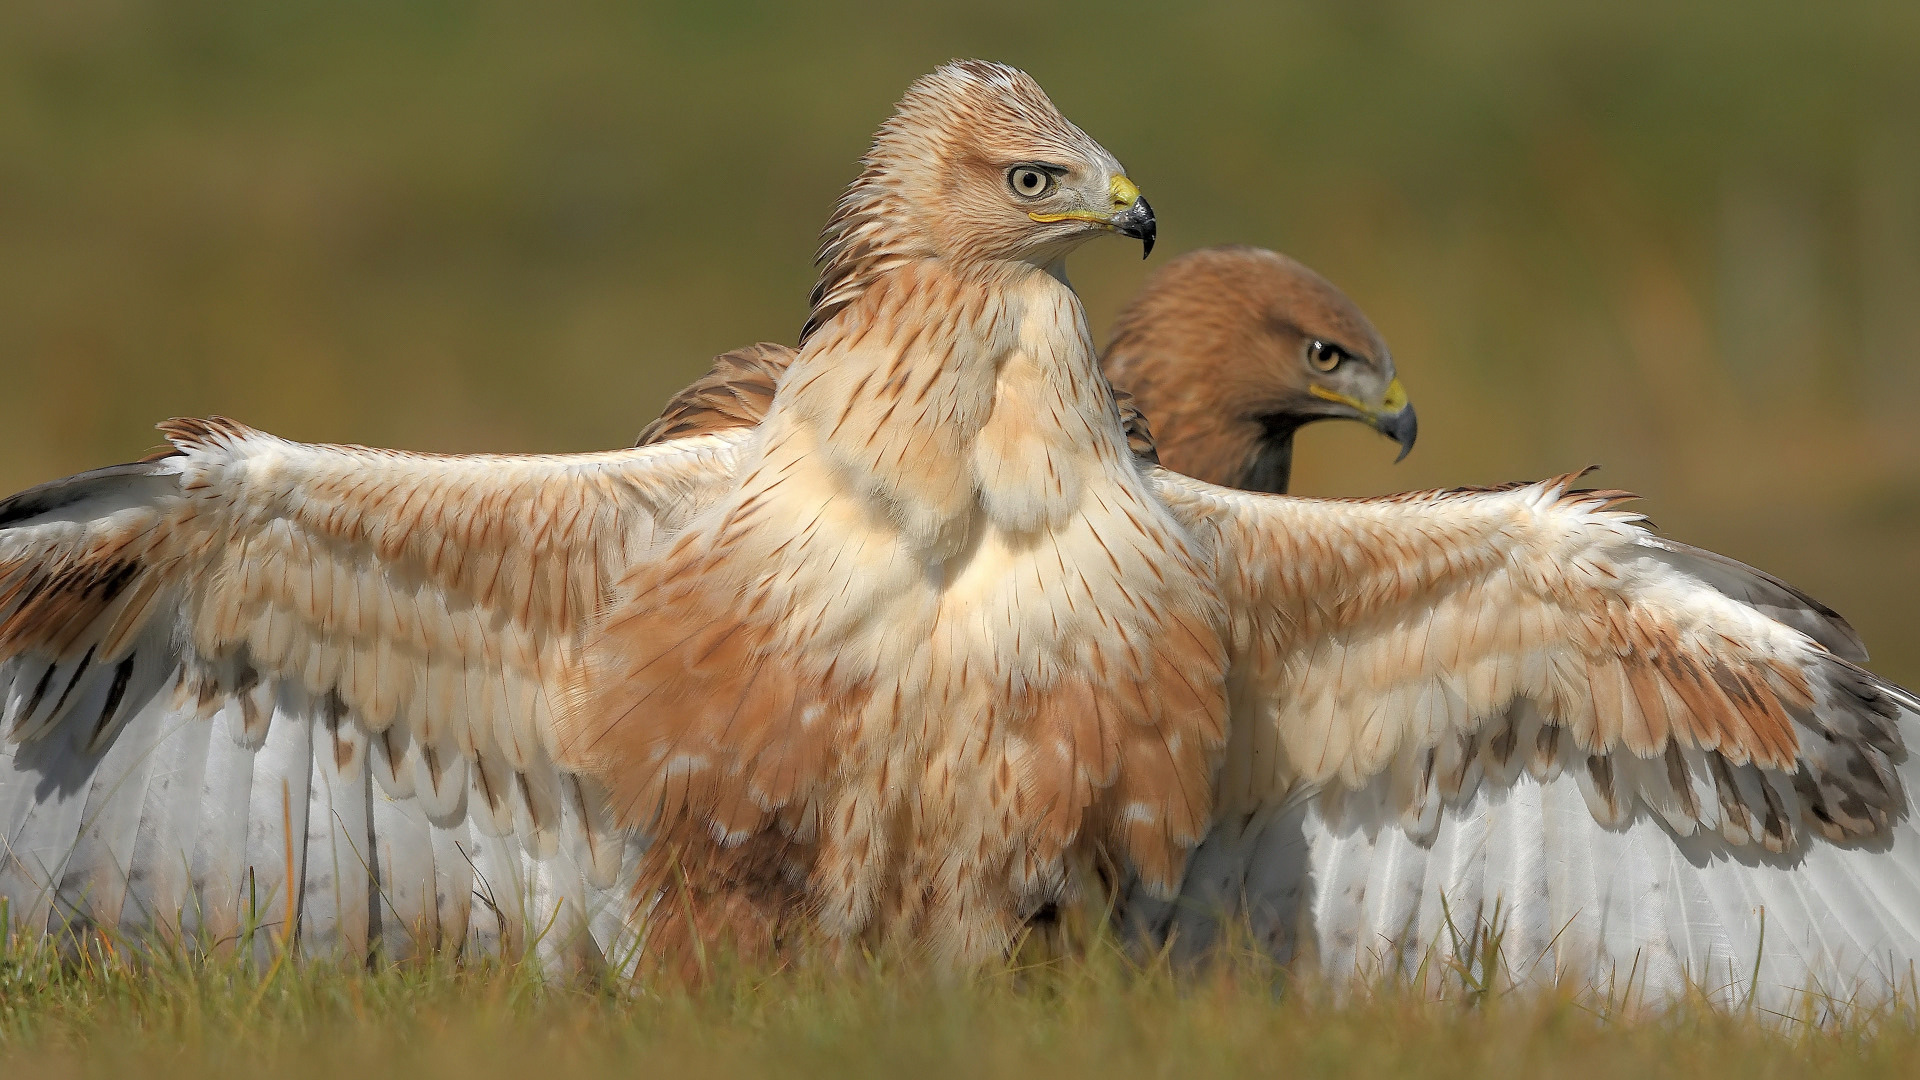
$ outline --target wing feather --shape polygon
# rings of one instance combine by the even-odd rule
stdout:
[[[1796,628],[1807,624],[1842,645],[1839,618],[1823,607],[1783,623],[1767,614],[1797,594],[1756,572],[1743,590],[1739,564],[1661,541],[1616,506],[1620,493],[1571,491],[1568,478],[1532,486],[1344,501],[1255,496],[1212,487],[1161,470],[1155,475],[1171,506],[1216,550],[1223,592],[1247,627],[1236,663],[1273,705],[1281,752],[1225,798],[1257,803],[1283,794],[1298,782],[1359,788],[1399,759],[1434,754],[1440,796],[1450,802],[1479,783],[1483,755],[1507,735],[1500,719],[1522,702],[1565,733],[1552,739],[1559,754],[1586,756],[1584,788],[1597,816],[1610,821],[1648,809],[1688,832],[1708,814],[1696,793],[1713,782],[1697,768],[1716,756],[1729,768],[1757,764],[1767,784],[1722,786],[1763,821],[1775,814],[1772,842],[1790,848],[1805,830],[1836,840],[1876,835],[1903,799],[1891,772],[1892,722],[1912,699]],[[1404,785],[1409,819],[1419,820],[1423,787]]]
[[[1900,990],[1920,955],[1920,841],[1909,803],[1918,768],[1906,749],[1920,734],[1915,696],[1856,666],[1865,654],[1845,620],[1784,583],[1725,558],[1658,538],[1618,505],[1622,493],[1572,491],[1570,477],[1535,485],[1340,502],[1232,493],[1162,471],[1154,475],[1168,505],[1213,551],[1236,630],[1234,710],[1217,827],[1193,858],[1202,875],[1187,888],[1216,893],[1222,880],[1247,883],[1230,907],[1280,925],[1306,910],[1311,950],[1336,977],[1400,969],[1436,952],[1473,971],[1476,926],[1499,934],[1504,980],[1562,981],[1639,1003],[1700,989],[1725,1002],[1804,1012],[1807,990],[1872,1003]],[[1218,931],[1206,918],[1173,916],[1189,947]],[[1253,844],[1235,823],[1273,814],[1283,828]]]
[[[154,752],[146,799],[134,839],[129,869],[128,895],[121,922],[135,922],[174,933],[190,922],[189,897],[193,841],[208,762],[212,724],[177,720],[163,726]]]
[[[437,863],[433,840],[434,829],[417,800],[394,796],[378,786],[370,794],[370,883],[374,892],[368,935],[390,956],[406,957],[434,951],[441,943],[438,906],[436,902],[437,880],[444,871]]]
[[[0,503],[0,892],[22,926],[94,928],[136,936],[179,931],[210,945],[299,943],[305,950],[358,955],[379,944],[397,952],[504,941],[517,948],[570,919],[565,948],[595,950],[584,929],[620,887],[625,848],[598,798],[553,764],[552,700],[612,580],[729,479],[743,430],[602,455],[446,457],[287,442],[223,419],[167,423],[171,453],[42,485]],[[468,892],[486,890],[488,919],[474,919]]]

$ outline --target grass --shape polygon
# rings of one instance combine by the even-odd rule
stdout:
[[[116,948],[65,960],[43,943],[14,940],[0,956],[0,1076],[64,1078],[179,1075],[371,1078],[673,1076],[1035,1075],[1052,1078],[1210,1075],[1419,1075],[1424,1077],[1587,1076],[1910,1076],[1920,1067],[1920,1034],[1909,1011],[1877,1014],[1836,1029],[1786,1025],[1689,1002],[1659,1015],[1632,1016],[1567,995],[1481,993],[1432,998],[1384,984],[1342,997],[1245,956],[1182,975],[1104,945],[1072,959],[1012,965],[963,980],[939,979],[914,964],[863,957],[772,971],[721,964],[706,983],[585,984],[548,981],[527,965],[435,961],[367,968],[309,962],[259,969],[222,957],[150,951],[141,961]]]

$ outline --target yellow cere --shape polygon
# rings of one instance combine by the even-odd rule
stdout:
[[[1396,378],[1387,387],[1379,407],[1369,406],[1352,397],[1316,384],[1307,386],[1309,393],[1322,399],[1345,405],[1367,416],[1376,417],[1398,413],[1408,405],[1408,396],[1401,382]]]
[[[1140,196],[1140,191],[1136,184],[1124,175],[1116,175],[1110,182],[1111,211],[1106,213],[1080,210],[1051,213],[1030,212],[1028,216],[1036,222],[1049,223],[1071,220],[1084,221],[1102,224],[1107,224],[1113,214],[1131,207]]]

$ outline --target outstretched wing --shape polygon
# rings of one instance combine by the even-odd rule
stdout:
[[[553,765],[550,701],[610,583],[680,517],[729,481],[735,436],[707,436],[639,450],[567,456],[434,456],[288,442],[225,420],[169,422],[170,454],[52,482],[0,503],[0,892],[17,924],[54,930],[77,924],[140,935],[163,930],[218,944],[248,937],[358,953],[381,941],[397,952],[480,937],[588,948],[586,923],[599,916],[602,941],[621,913],[604,911],[629,855],[589,785]]]
[[[1416,965],[1429,948],[1465,945],[1498,904],[1506,961],[1534,977],[1637,981],[1672,992],[1689,981],[1723,991],[1890,988],[1920,956],[1920,837],[1909,814],[1906,740],[1920,736],[1920,700],[1857,666],[1865,651],[1843,619],[1782,582],[1722,557],[1663,540],[1618,506],[1625,493],[1569,490],[1573,477],[1527,486],[1341,502],[1245,495],[1161,471],[1157,486],[1175,512],[1211,547],[1234,624],[1233,723],[1220,789],[1220,824],[1193,862],[1185,918],[1194,937],[1206,935],[1204,906],[1225,904],[1306,916],[1322,959],[1335,971]]]

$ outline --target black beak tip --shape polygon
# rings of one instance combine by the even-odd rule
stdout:
[[[1395,464],[1403,461],[1413,448],[1417,439],[1418,427],[1417,414],[1409,403],[1398,412],[1382,418],[1380,426],[1381,431],[1399,443],[1401,449],[1395,460]]]
[[[1143,245],[1143,259],[1149,256],[1154,247],[1157,231],[1157,224],[1153,210],[1144,197],[1137,197],[1132,205],[1112,219],[1112,227],[1123,235],[1140,240]]]

